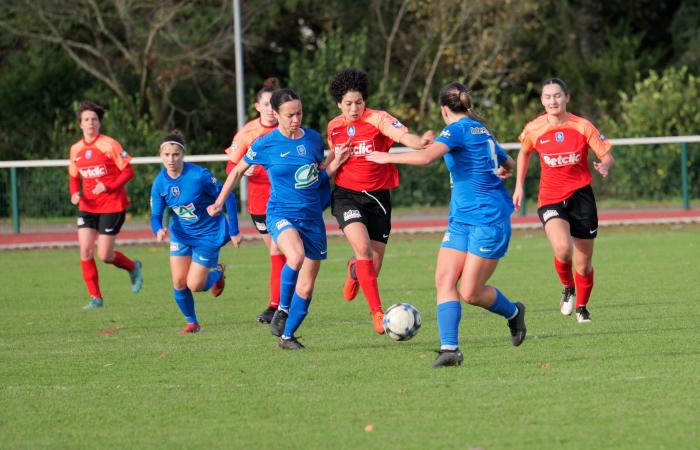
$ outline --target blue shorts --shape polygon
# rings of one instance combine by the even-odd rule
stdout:
[[[215,269],[217,267],[220,247],[198,246],[193,246],[176,242],[171,240],[170,247],[170,256],[190,256],[194,262],[211,269]]]
[[[269,232],[276,244],[280,233],[289,228],[296,229],[302,240],[304,247],[305,257],[314,260],[325,260],[327,257],[327,245],[325,224],[321,218],[314,220],[305,220],[278,218],[271,217],[268,213],[267,220],[268,233]]]
[[[511,227],[510,218],[498,224],[487,226],[478,226],[455,223],[450,223],[442,241],[441,247],[453,249],[458,251],[472,254],[483,258],[494,259],[499,259],[506,255],[511,235]]]

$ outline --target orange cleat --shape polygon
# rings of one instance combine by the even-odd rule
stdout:
[[[372,316],[373,326],[376,333],[380,335],[385,334],[384,323],[383,325],[384,317],[384,312],[380,310],[371,314]]]
[[[187,323],[179,332],[178,330],[178,334],[182,334],[197,333],[201,330],[200,325],[197,323]]]
[[[224,273],[225,269],[225,265],[223,263],[219,263],[216,270],[222,272],[221,278],[211,287],[211,293],[214,298],[219,297],[222,293],[225,287],[225,277]]]
[[[351,301],[355,299],[359,290],[359,283],[357,279],[355,268],[355,264],[356,258],[352,256],[348,261],[347,266],[348,268],[347,277],[344,284],[342,293],[343,297],[346,301]]]

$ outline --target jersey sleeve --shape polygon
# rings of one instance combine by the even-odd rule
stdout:
[[[509,156],[496,140],[492,137],[490,139],[494,142],[498,165],[501,166],[506,162],[509,157]]]
[[[245,154],[250,146],[250,142],[246,134],[244,129],[235,134],[230,147],[226,151],[230,161],[235,164],[238,164]]]
[[[220,186],[217,180],[209,170],[203,169],[200,175],[200,182],[203,188],[203,191],[214,198],[217,198],[220,191]]]
[[[110,156],[113,161],[120,171],[125,169],[129,165],[131,160],[131,156],[124,150],[119,142],[115,140],[111,140],[110,147]]]
[[[527,126],[526,126],[520,134],[518,138],[521,143],[521,149],[528,152],[535,149],[534,140],[532,134]]]
[[[159,230],[163,227],[163,217],[166,205],[164,199],[160,196],[159,181],[158,183],[159,177],[154,180],[151,190],[150,205],[151,214],[150,223],[153,234],[156,235]]]
[[[593,125],[589,123],[585,129],[585,134],[587,141],[589,147],[595,154],[599,159],[606,155],[610,150],[612,148],[612,144],[607,140],[605,136],[600,133]]]
[[[267,162],[265,156],[266,152],[264,146],[265,145],[261,143],[261,139],[258,139],[252,143],[245,154],[242,160],[249,164],[256,164],[264,166]]]
[[[378,115],[378,120],[376,124],[377,129],[384,135],[396,142],[400,142],[401,137],[405,134],[409,132],[408,128],[403,125],[400,121],[388,113],[383,111],[377,113]]]
[[[439,135],[435,140],[435,142],[440,142],[447,146],[450,150],[458,146],[463,140],[461,136],[461,132],[460,128],[451,124],[444,128]]]
[[[70,147],[69,158],[68,172],[70,177],[79,179],[79,171],[77,166],[74,160],[76,155],[80,149],[77,143]]]

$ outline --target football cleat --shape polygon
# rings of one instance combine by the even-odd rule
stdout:
[[[103,299],[91,296],[90,299],[89,303],[85,305],[82,309],[85,310],[89,310],[103,307],[104,305]]]
[[[211,293],[214,298],[219,297],[222,293],[225,287],[225,276],[224,274],[225,270],[225,266],[223,263],[219,263],[216,270],[221,272],[221,277],[211,288]]]
[[[385,334],[384,321],[384,312],[380,310],[370,314],[372,315],[373,327],[376,333],[380,335]]]
[[[278,308],[269,306],[269,307],[265,309],[262,313],[257,316],[257,321],[261,323],[268,324],[270,323],[274,315]]]
[[[508,321],[508,325],[510,329],[510,333],[512,338],[512,342],[513,346],[519,346],[524,340],[526,335],[527,329],[525,323],[525,306],[520,302],[516,302],[515,304],[518,310],[518,314],[513,318]]]
[[[278,344],[280,348],[288,350],[296,350],[303,349],[306,347],[300,343],[295,337],[287,338],[280,337]]]
[[[359,283],[357,277],[355,264],[356,258],[352,257],[348,260],[347,267],[347,277],[344,283],[342,292],[343,298],[347,301],[351,301],[355,299],[359,290]]]
[[[439,350],[438,355],[432,363],[432,367],[436,368],[452,366],[460,366],[464,360],[462,352],[458,348],[454,350]]]
[[[135,268],[131,271],[129,271],[130,280],[131,284],[131,288],[132,292],[137,293],[140,291],[143,283],[142,268],[142,263],[138,260],[134,260]]]
[[[271,334],[278,337],[282,336],[286,323],[288,317],[288,313],[284,310],[278,309],[274,314],[270,322],[269,326]]]
[[[562,292],[562,295],[560,303],[560,310],[561,314],[567,316],[571,315],[574,309],[575,301],[575,288],[567,288],[565,287]]]
[[[184,334],[197,333],[199,332],[201,328],[199,324],[195,322],[196,323],[187,323],[182,329],[178,331],[178,334]]]
[[[591,319],[590,314],[585,305],[580,307],[576,308],[576,312],[577,322],[580,323],[590,323]]]

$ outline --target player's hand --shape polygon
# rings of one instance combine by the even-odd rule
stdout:
[[[70,200],[71,204],[75,205],[79,205],[78,204],[81,198],[81,196],[80,192],[75,192],[77,193],[72,194]]]
[[[242,236],[240,233],[234,236],[230,236],[231,242],[234,248],[239,248],[241,244],[242,240]]]
[[[431,130],[427,130],[421,137],[421,146],[424,148],[433,143],[435,139],[435,135],[433,131]]]
[[[501,166],[497,169],[496,174],[500,179],[504,180],[508,178],[512,175],[513,171],[509,170],[502,166]]]
[[[608,167],[605,163],[593,162],[593,166],[605,179],[608,175],[609,171]]]
[[[92,191],[92,194],[97,195],[102,193],[107,192],[107,188],[102,182],[98,182]]]
[[[207,211],[210,216],[215,217],[221,212],[222,208],[222,206],[221,206],[216,203],[215,203],[213,204],[212,204],[207,207]]]
[[[160,228],[162,229],[159,229],[156,235],[156,239],[158,242],[162,242],[168,239],[168,230],[166,229]]]
[[[337,160],[339,165],[345,162],[350,156],[352,147],[350,139],[348,141],[339,146],[334,149],[334,160]]]
[[[386,152],[381,152],[375,151],[367,155],[366,154],[366,159],[375,163],[381,164],[385,164],[389,163],[390,157],[388,153]]]
[[[516,211],[519,211],[521,207],[521,204],[523,196],[523,187],[520,185],[516,185],[513,195],[513,205]]]
[[[258,165],[253,164],[255,165],[250,165],[243,174],[245,176],[250,177],[257,171]]]

